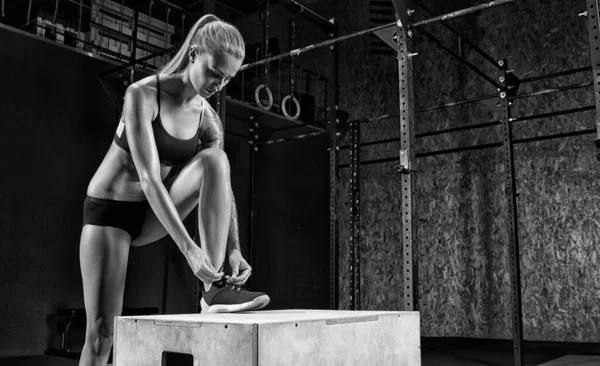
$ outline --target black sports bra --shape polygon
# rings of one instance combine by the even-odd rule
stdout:
[[[202,111],[197,132],[191,139],[180,139],[171,135],[165,130],[160,117],[160,83],[159,76],[156,74],[157,84],[157,96],[158,112],[156,117],[152,122],[153,132],[155,141],[159,156],[160,162],[166,165],[175,165],[187,162],[198,152],[198,139],[202,118],[204,111]],[[124,121],[121,119],[114,137],[115,143],[129,153],[131,152],[128,145]]]

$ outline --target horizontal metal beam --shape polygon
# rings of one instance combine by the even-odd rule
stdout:
[[[183,11],[184,9],[182,7],[171,2],[166,0],[157,0],[160,2],[165,3],[163,4],[170,6],[168,7],[174,8],[180,11]]]
[[[462,16],[479,11],[498,6],[507,4],[516,1],[514,0],[497,0],[486,3],[481,4],[471,7],[446,14],[435,17],[425,20],[414,23],[413,26],[414,27],[440,22],[450,19]]]
[[[543,136],[535,137],[522,139],[513,141],[516,144],[520,144],[532,142],[536,142],[543,141],[560,138],[580,136],[591,134],[595,134],[597,129],[587,129],[585,130],[576,131]]]
[[[285,142],[295,140],[305,139],[305,138],[323,135],[328,133],[328,131],[324,131],[322,132],[316,132],[305,134],[294,136],[293,137],[276,139],[266,141],[263,143],[258,146],[264,145],[268,145]]]
[[[399,143],[400,141],[399,137],[393,137],[395,138],[391,138],[382,140],[373,141],[365,143],[361,143],[361,147],[371,146],[376,145],[388,143],[395,143],[393,142]],[[340,146],[340,151],[350,149],[350,145],[342,145],[344,146]]]
[[[520,144],[543,141],[560,138],[580,136],[594,134],[596,133],[596,129],[588,129],[584,130],[563,133],[515,140],[512,142],[515,144]],[[459,148],[442,150],[424,153],[417,153],[416,158],[444,155],[453,153],[480,150],[490,148],[502,147],[504,143],[491,143]],[[392,162],[398,162],[398,156],[388,158],[369,160],[360,162],[360,165],[369,165]],[[348,168],[350,164],[340,164],[338,168]]]
[[[580,89],[583,88],[593,86],[593,83],[579,83],[581,84],[576,84],[562,87],[547,89],[529,93],[520,94],[510,98],[512,100],[521,99],[536,96],[555,93],[564,91]]]
[[[356,32],[300,48],[275,56],[251,63],[243,65],[240,70],[244,70],[253,67],[288,57],[296,57],[303,53],[314,49],[328,46],[343,41],[363,35],[368,34],[391,27],[397,26],[396,22],[385,24],[380,26]],[[493,7],[510,3],[517,0],[496,0],[491,2],[482,4],[429,19],[423,20],[412,24],[413,28],[446,20],[458,17],[475,12]]]
[[[551,140],[561,138],[596,134],[596,129],[587,129],[587,130],[559,133],[553,135],[532,137],[513,141],[514,144],[525,144],[531,142],[535,142]],[[502,142],[496,142],[496,143],[477,145],[444,150],[434,151],[426,153],[416,154],[417,159],[431,156],[444,155],[460,152],[481,150],[498,147],[502,147]],[[398,162],[398,156],[387,158],[361,161],[359,165],[371,165],[376,164]],[[341,169],[349,168],[351,164],[341,164],[337,166]]]
[[[588,67],[583,67],[570,70],[568,70],[542,75],[526,78],[520,79],[520,83],[522,84],[524,83],[537,81],[555,77],[562,76],[588,71],[592,71],[592,67],[590,66],[586,66]]]
[[[395,118],[399,117],[399,113],[395,113],[397,114],[387,114],[365,120],[355,121],[362,124],[375,122],[387,119]]]
[[[499,98],[499,94],[493,94],[474,98],[456,102],[451,102],[414,111],[415,114],[427,112],[456,106],[490,99]],[[522,94],[513,97],[513,99],[520,99],[528,97],[557,92],[577,89],[592,86],[591,82],[583,84],[576,84],[563,87]],[[538,76],[533,78],[523,79],[520,82],[526,82],[546,79],[558,76],[566,75],[584,71],[591,71],[590,66],[585,68],[575,69],[551,74]],[[385,119],[398,117],[398,114],[391,115],[387,114],[381,116],[361,121],[361,123],[365,123],[374,122]]]
[[[517,117],[509,119],[512,122],[519,122],[531,120],[536,119],[552,117],[562,115],[581,112],[585,111],[594,110],[595,106],[591,105],[593,106],[589,106],[564,110],[560,111],[553,112],[529,116]]]
[[[500,125],[502,123],[498,121],[489,122],[477,124],[469,126],[465,126],[434,131],[427,132],[415,135],[417,138],[421,138],[434,136],[442,134],[457,132],[466,131],[483,128]]]
[[[451,102],[436,106],[434,106],[415,111],[415,113],[422,113],[435,110],[447,108],[456,106],[475,102],[492,99],[497,98],[499,98],[499,94],[490,94],[492,95],[483,96],[470,99],[457,102]]]
[[[510,119],[510,123],[514,123],[538,119],[552,117],[569,114],[587,111],[594,110],[595,106],[589,106],[569,109],[547,113],[518,117]],[[415,135],[415,138],[420,138],[433,136],[443,134],[470,130],[495,126],[500,125],[502,122],[489,122],[472,125],[427,132]],[[399,142],[399,137],[385,139],[363,143],[362,142],[361,147],[397,142]],[[340,150],[344,150],[349,149],[349,146],[345,145],[340,147]]]

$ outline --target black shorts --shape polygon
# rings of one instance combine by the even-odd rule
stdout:
[[[99,198],[86,196],[83,209],[83,227],[87,224],[102,226],[107,226],[119,228],[125,230],[131,237],[132,241],[136,239],[140,234],[142,230],[144,221],[147,211],[151,208],[148,201],[123,201]],[[168,191],[176,177],[184,166],[181,165],[173,167],[163,182]]]
[[[114,227],[122,229],[129,233],[132,241],[138,237],[141,232],[147,211],[150,207],[148,201],[130,202],[132,201],[120,201],[86,196],[83,209],[83,225],[89,224],[93,225]]]

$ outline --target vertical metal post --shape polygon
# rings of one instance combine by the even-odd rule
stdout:
[[[182,13],[181,22],[181,43],[184,43],[185,41],[186,34],[185,31],[185,22],[186,14],[184,13]]]
[[[119,30],[119,32],[123,33],[123,24],[125,16],[124,15],[125,6],[124,5],[125,0],[121,0],[120,9],[119,8],[120,13]],[[122,48],[123,42],[119,42],[118,51],[117,50],[119,59],[120,58],[122,57],[122,53],[121,48]]]
[[[139,19],[139,10],[137,6],[134,11],[134,21],[132,35],[132,47],[130,59],[131,70],[130,77],[130,84],[134,83],[135,71],[135,66],[137,55],[137,39]]]
[[[30,21],[31,21],[31,16],[32,4],[32,0],[29,0],[28,5],[27,17],[25,25],[28,26]]]
[[[418,310],[418,283],[416,274],[418,269],[417,262],[417,242],[414,236],[415,231],[413,219],[414,203],[414,175],[411,163],[415,160],[413,145],[414,139],[413,90],[412,79],[412,61],[409,49],[407,32],[401,27],[396,28],[398,46],[397,51],[399,79],[399,105],[400,139],[400,171],[402,175],[401,187],[402,201],[402,269],[404,286],[403,291],[403,310],[408,311]]]
[[[59,0],[56,0],[55,3],[55,7],[53,17],[53,26],[55,30],[55,34],[56,32],[56,24],[58,12],[59,4]]]
[[[164,29],[164,30],[166,34],[170,24],[170,15],[172,10],[171,7],[168,7],[167,10],[166,19]],[[169,40],[165,37],[163,45],[163,48],[168,48],[168,44]],[[165,64],[167,63],[166,58],[165,60],[166,55],[163,55],[163,61]]]
[[[503,73],[499,80],[503,87],[500,94],[500,101],[503,143],[505,171],[505,194],[507,201],[507,227],[509,242],[509,256],[512,300],[513,347],[514,365],[519,366],[523,365],[522,334],[522,318],[519,245],[518,228],[517,206],[516,196],[517,198],[514,158],[512,130],[510,120],[510,103],[507,92],[508,90],[506,82],[507,78],[507,64],[506,60],[500,60],[499,65],[503,68]]]
[[[253,268],[256,279],[256,271],[257,267],[256,262],[254,244],[254,234],[255,212],[255,167],[256,153],[258,150],[258,133],[259,125],[258,120],[256,120],[254,116],[250,116],[249,131],[249,188],[248,193],[249,197],[248,202],[249,211],[248,218],[248,251],[250,260],[250,264]]]
[[[151,0],[149,2],[149,8],[146,25],[147,25],[146,34],[146,43],[150,43],[149,40],[150,29],[151,25],[152,17],[152,11],[154,2],[155,1]]]
[[[339,239],[338,232],[337,206],[338,176],[339,170],[338,166],[339,150],[337,129],[339,121],[337,117],[338,101],[338,93],[339,53],[338,49],[336,45],[331,45],[329,48],[331,52],[331,66],[329,70],[329,83],[331,84],[326,93],[327,98],[327,112],[328,126],[330,138],[329,161],[329,185],[330,189],[329,216],[330,229],[329,236],[330,259],[329,270],[329,303],[330,309],[335,310],[339,308],[338,260],[338,243]],[[329,38],[336,38],[338,32],[336,19],[331,19],[331,26],[328,34]]]
[[[590,59],[592,68],[596,111],[596,120],[595,118],[597,133],[595,143],[596,147],[600,149],[600,20],[600,16],[598,0],[587,0],[586,2],[587,6],[588,30],[590,49]],[[600,153],[598,149],[596,154],[597,160],[600,160]]]
[[[82,22],[83,10],[83,0],[80,0],[79,3],[79,16],[78,21],[77,40],[80,41],[81,41],[80,35]]]
[[[360,280],[361,276],[360,269],[360,155],[359,151],[360,147],[360,122],[356,121],[350,123],[351,133],[351,138],[350,143],[351,147],[350,154],[351,165],[350,180],[350,194],[351,198],[350,211],[350,224],[351,228],[350,243],[350,310],[361,310],[361,295]]]
[[[331,66],[329,69],[329,80],[330,86],[326,93],[327,105],[327,114],[329,133],[329,309],[334,310],[339,309],[339,281],[338,277],[339,273],[338,257],[339,237],[337,210],[338,178],[339,174],[338,162],[339,156],[339,145],[337,128],[340,121],[337,117],[338,101],[338,91],[339,53],[337,45],[332,45],[328,47],[331,52]],[[329,38],[337,38],[338,30],[337,22],[332,17],[330,29],[328,33]]]
[[[355,252],[355,244],[354,240],[355,236],[354,213],[355,203],[354,205],[355,175],[355,159],[354,155],[355,149],[355,135],[354,122],[350,122],[350,170],[349,185],[350,201],[349,210],[350,216],[349,257],[349,298],[350,310],[357,310],[356,299],[355,295],[356,289],[356,283]]]
[[[294,59],[292,55],[289,60],[290,64],[289,65],[289,90],[288,95],[294,95],[295,89],[295,80]],[[296,18],[297,14],[295,10],[294,10],[292,15],[292,19],[290,23],[290,46],[289,51],[295,49],[296,33]],[[282,105],[282,108],[286,107]]]
[[[354,223],[355,227],[354,232],[355,237],[354,241],[355,249],[355,260],[354,265],[356,269],[356,287],[355,291],[356,305],[357,305],[356,310],[362,310],[361,301],[361,273],[360,258],[361,260],[360,251],[361,238],[360,229],[361,225],[360,204],[360,143],[361,139],[360,134],[360,121],[355,121],[355,143],[354,147],[355,151],[354,155],[355,159],[355,177],[354,181],[355,185],[354,196]]]

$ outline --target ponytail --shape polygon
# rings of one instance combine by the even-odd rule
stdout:
[[[245,47],[243,39],[240,33],[236,27],[226,22],[211,14],[207,14],[202,17],[193,25],[180,49],[168,64],[157,73],[166,75],[179,73],[186,69],[189,64],[189,49],[195,45],[198,49],[198,55],[209,53],[213,57],[216,53],[223,52],[229,54],[237,59],[242,60],[245,56]]]

